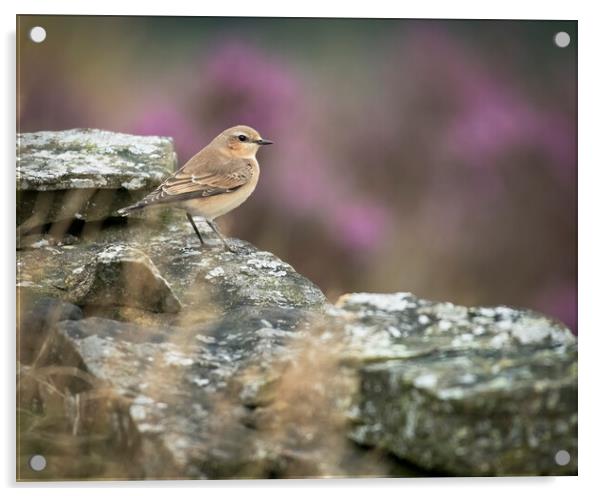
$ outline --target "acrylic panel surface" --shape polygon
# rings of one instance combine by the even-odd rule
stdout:
[[[18,480],[346,477],[385,477],[577,474],[577,219],[577,22],[533,21],[21,16],[17,17],[17,464]],[[173,201],[123,214],[120,210],[146,197],[224,130],[240,124],[252,127],[273,146],[256,145],[261,172],[256,188],[242,205],[216,221],[231,250],[197,212],[197,232]],[[171,179],[165,198],[202,183],[203,201],[226,201],[249,186],[245,168],[221,172],[236,154],[247,161],[239,131],[227,136],[186,184]]]

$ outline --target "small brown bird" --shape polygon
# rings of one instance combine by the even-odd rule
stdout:
[[[257,185],[260,169],[255,156],[260,146],[274,143],[262,138],[257,131],[248,126],[239,125],[225,130],[215,138],[176,172],[165,180],[159,187],[137,203],[119,210],[117,214],[126,215],[132,211],[155,206],[167,206],[183,209],[202,245],[204,241],[194,221],[193,216],[201,216],[218,236],[228,250],[234,251],[219,231],[214,221],[218,217],[227,213],[242,204],[251,194]]]

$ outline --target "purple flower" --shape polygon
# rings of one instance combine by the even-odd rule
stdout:
[[[283,62],[272,59],[249,44],[241,41],[233,40],[223,43],[221,47],[211,53],[210,57],[201,63],[199,78],[199,98],[202,103],[201,112],[206,119],[215,122],[215,126],[223,128],[238,124],[249,124],[259,129],[266,135],[283,127],[303,109],[303,103],[300,99],[301,92],[295,77]]]
[[[365,252],[368,254],[380,246],[391,224],[391,220],[387,210],[375,204],[365,202],[363,203],[356,202],[352,203],[341,203],[327,214],[333,219],[337,235],[355,252]]]
[[[207,143],[209,136],[201,132],[187,113],[179,111],[174,101],[171,106],[164,103],[150,109],[138,115],[136,119],[131,125],[131,132],[138,134],[149,135],[156,135],[169,136],[174,138],[174,143],[178,156],[179,166],[183,165],[188,159],[202,148]]]

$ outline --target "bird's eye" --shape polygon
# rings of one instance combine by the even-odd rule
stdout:
[[[239,141],[244,142],[248,140],[247,136],[241,134],[241,135],[238,136]]]

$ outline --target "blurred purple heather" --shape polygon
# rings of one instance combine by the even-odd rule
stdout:
[[[179,106],[171,106],[167,104],[160,105],[156,104],[147,110],[142,111],[136,117],[131,129],[133,133],[144,135],[153,135],[170,136],[174,138],[180,166],[184,164],[186,160],[199,151],[202,146],[206,143],[208,138],[207,134],[202,132],[197,124],[191,121],[190,116],[184,111],[177,110]]]
[[[540,293],[536,297],[535,302],[535,306],[543,312],[553,316],[570,327],[576,334],[577,330],[577,320],[578,315],[577,308],[577,287],[573,281],[565,281],[564,283],[548,285],[542,288]]]
[[[303,108],[302,94],[297,79],[283,63],[268,56],[251,45],[238,40],[224,41],[222,46],[212,52],[207,59],[201,62],[197,75],[199,83],[195,97],[203,104],[199,111],[211,122],[215,133],[225,127],[241,123],[251,123],[265,134],[286,129],[286,124],[296,117]]]

